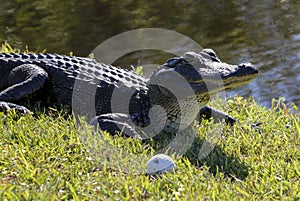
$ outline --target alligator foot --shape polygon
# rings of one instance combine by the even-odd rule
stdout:
[[[25,107],[23,106],[22,106],[12,103],[1,101],[0,102],[0,111],[5,111],[5,112],[10,110],[14,110],[18,113],[25,114],[31,113],[31,111]]]
[[[120,113],[108,113],[110,114],[106,114],[94,117],[90,122],[90,125],[94,126],[94,127],[103,131],[106,131],[112,135],[121,134],[122,136],[138,138],[140,139],[141,138],[136,129],[129,115],[124,114]]]
[[[207,119],[211,119],[209,118],[213,117],[215,122],[221,121],[225,119],[225,122],[231,125],[231,126],[237,121],[233,117],[225,113],[220,111],[207,106],[204,106],[199,112],[199,122],[201,122],[201,118]]]

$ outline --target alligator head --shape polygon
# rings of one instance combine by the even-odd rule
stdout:
[[[231,88],[244,84],[250,81],[258,71],[257,67],[250,63],[242,63],[238,65],[232,65],[221,61],[212,49],[203,49],[200,53],[191,52],[187,52],[181,57],[170,58],[166,63],[158,68],[151,76],[150,81],[158,86],[159,90],[164,94],[168,94],[168,89],[172,88],[180,93],[184,93],[187,91],[187,87],[193,90],[194,95],[200,96],[208,92],[213,92]]]

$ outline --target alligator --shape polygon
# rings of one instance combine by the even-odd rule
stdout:
[[[22,100],[29,98],[35,100],[46,96],[54,104],[69,105],[76,114],[89,116],[91,125],[97,125],[101,130],[106,131],[113,135],[124,132],[126,136],[139,136],[138,132],[141,128],[154,133],[149,136],[155,138],[155,133],[161,131],[176,132],[182,124],[185,129],[204,116],[209,117],[213,115],[216,120],[224,119],[231,124],[236,121],[233,117],[205,105],[209,101],[211,94],[224,89],[229,89],[250,81],[258,71],[257,67],[249,62],[233,65],[221,61],[212,49],[204,49],[199,53],[187,52],[182,56],[169,59],[166,63],[158,67],[148,79],[135,73],[135,72],[110,65],[99,63],[95,59],[55,54],[28,54],[0,53],[0,111],[15,110],[21,113],[30,113],[30,110],[22,105]],[[152,130],[147,130],[152,124]]]

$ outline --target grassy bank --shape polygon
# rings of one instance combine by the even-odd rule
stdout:
[[[280,100],[274,101],[270,110],[260,106],[252,99],[246,100],[240,97],[236,97],[229,101],[224,110],[240,121],[232,127],[225,125],[213,151],[206,158],[199,160],[193,157],[193,152],[201,146],[201,140],[207,136],[207,128],[215,124],[205,121],[198,127],[199,138],[188,152],[186,156],[176,160],[177,169],[175,173],[163,175],[159,178],[153,178],[144,175],[145,163],[126,166],[126,160],[136,156],[141,157],[155,153],[150,146],[143,144],[137,140],[118,137],[113,138],[107,135],[100,139],[95,146],[99,146],[99,150],[95,152],[88,147],[89,137],[94,137],[92,129],[83,123],[80,127],[76,126],[73,118],[66,118],[57,111],[51,110],[45,114],[39,113],[32,115],[20,116],[14,113],[0,113],[0,132],[1,136],[0,145],[0,199],[17,200],[117,200],[234,200],[300,200],[300,194],[300,114],[297,108],[292,105],[288,107]],[[114,150],[104,150],[100,147],[108,145]],[[250,124],[259,122],[262,124],[255,126]],[[12,48],[6,51],[14,51]]]

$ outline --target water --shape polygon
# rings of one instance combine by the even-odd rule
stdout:
[[[300,73],[300,1],[284,0],[279,1],[267,0],[262,1],[258,0],[247,1],[243,0],[226,1],[214,0],[191,1],[187,0],[167,1],[133,1],[125,0],[121,1],[89,0],[82,1],[32,0],[13,1],[9,0],[0,0],[1,5],[0,12],[0,42],[7,41],[15,47],[24,49],[27,44],[31,50],[52,52],[66,54],[72,51],[75,55],[86,56],[97,46],[107,39],[117,34],[137,28],[162,28],[176,31],[189,37],[204,47],[213,48],[218,54],[220,58],[229,63],[239,63],[245,61],[252,62],[258,66],[260,73],[251,83],[228,92],[228,95],[238,94],[246,97],[252,96],[264,106],[269,107],[273,98],[286,97],[286,101],[295,103],[300,108],[300,93],[299,89]],[[145,65],[151,63],[164,63],[166,59],[172,56],[158,51],[141,51],[126,56],[118,60],[116,64],[127,68],[131,65]]]

